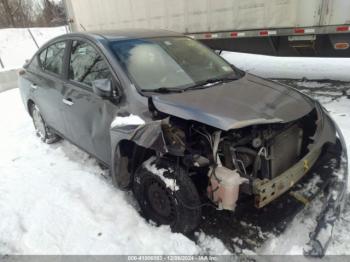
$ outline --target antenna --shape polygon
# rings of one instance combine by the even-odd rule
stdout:
[[[86,28],[80,23],[79,23],[83,30],[86,31]]]

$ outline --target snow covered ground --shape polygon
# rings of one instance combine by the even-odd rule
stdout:
[[[348,73],[350,70],[350,58],[309,58],[291,57],[287,58],[283,57],[276,57],[233,52],[223,52],[221,56],[238,67],[246,71],[263,77],[274,78],[276,79],[281,78],[301,79],[303,78],[320,80],[321,79],[330,79],[335,80],[350,81],[350,74]]]
[[[0,29],[0,58],[5,68],[0,67],[0,71],[5,70],[16,69],[22,67],[26,60],[31,58],[38,48],[35,43],[31,35],[32,34],[35,40],[39,46],[43,45],[47,41],[59,35],[64,34],[67,32],[65,27],[52,27],[48,28],[22,28]]]

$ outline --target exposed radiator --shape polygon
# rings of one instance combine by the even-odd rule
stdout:
[[[275,137],[273,145],[270,148],[270,155],[272,159],[270,161],[270,173],[271,179],[279,175],[288,169],[298,161],[301,151],[303,135],[303,130],[297,125],[295,125],[290,128],[284,131]]]

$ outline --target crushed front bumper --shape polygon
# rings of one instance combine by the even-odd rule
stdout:
[[[254,181],[253,190],[255,197],[255,205],[257,208],[261,208],[280,196],[284,193],[290,189],[303,177],[307,174],[310,168],[315,164],[321,153],[321,148],[316,149],[311,151],[302,159],[289,169],[280,175],[271,180],[263,181],[265,180],[258,180]]]
[[[315,136],[315,142],[309,153],[296,164],[279,176],[271,180],[256,180],[253,184],[253,192],[255,195],[255,205],[259,208],[263,207],[288,191],[294,197],[306,205],[321,192],[323,193],[323,205],[317,218],[317,222],[314,231],[310,232],[310,240],[304,251],[305,255],[318,256],[323,256],[331,239],[333,229],[335,222],[339,217],[346,198],[348,173],[348,162],[346,146],[343,136],[338,126],[331,118],[325,109],[317,102],[316,107],[319,116],[318,127]],[[313,181],[312,177],[316,172],[308,172],[312,167],[314,169],[325,164],[327,160],[330,167],[327,172],[322,172],[320,175],[322,182],[318,184],[318,190],[311,192],[316,186],[310,185]],[[303,192],[302,188],[306,189]]]
[[[328,152],[333,158],[331,159],[330,168],[331,171],[325,179],[327,182],[322,189],[323,197],[323,204],[320,212],[317,218],[317,223],[313,232],[310,232],[310,240],[304,250],[304,254],[310,256],[316,256],[321,257],[325,255],[328,246],[331,240],[334,226],[336,221],[338,220],[341,215],[346,202],[348,178],[348,158],[346,144],[343,136],[337,124],[333,122],[336,128],[337,134],[337,144],[332,147],[328,148]]]

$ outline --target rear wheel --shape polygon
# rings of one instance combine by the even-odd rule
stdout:
[[[169,225],[174,232],[188,233],[194,230],[199,224],[201,214],[200,199],[197,191],[191,179],[182,168],[176,168],[175,164],[169,161],[162,159],[158,160],[154,157],[144,162],[136,172],[134,177],[133,190],[136,198],[140,205],[143,215],[148,219],[153,221],[159,225]]]
[[[60,140],[60,137],[51,130],[46,124],[41,114],[39,109],[34,103],[31,107],[31,114],[33,121],[33,122],[37,136],[44,142],[48,144],[51,144],[56,142]]]

